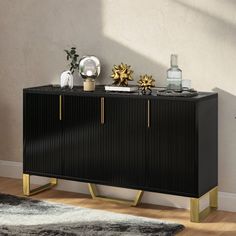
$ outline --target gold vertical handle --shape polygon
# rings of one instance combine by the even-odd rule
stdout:
[[[101,106],[100,104],[101,108],[101,124],[104,124],[105,117],[104,116],[104,97],[101,97]]]
[[[62,118],[62,95],[59,95],[59,119],[61,122]]]
[[[150,125],[150,101],[148,98],[147,109],[147,126],[149,129]]]

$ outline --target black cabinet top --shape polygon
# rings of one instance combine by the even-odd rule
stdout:
[[[177,97],[157,96],[154,90],[151,95],[141,95],[137,92],[128,93],[126,92],[106,92],[104,88],[104,85],[98,85],[96,86],[96,90],[92,92],[87,92],[83,91],[83,87],[81,86],[76,86],[75,85],[73,89],[65,88],[61,88],[57,85],[58,86],[50,85],[44,85],[46,86],[42,86],[27,88],[23,89],[24,93],[28,93],[47,94],[64,95],[83,96],[87,96],[108,97],[110,96],[115,97],[129,97],[152,99],[160,99],[171,100],[192,101],[197,101],[212,98],[217,97],[217,93],[211,92],[199,92],[198,96],[192,97]]]

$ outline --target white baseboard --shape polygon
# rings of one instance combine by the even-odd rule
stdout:
[[[142,202],[158,205],[168,206],[172,207],[189,209],[189,198],[157,193],[145,192],[143,197]],[[22,162],[16,162],[0,160],[0,176],[4,177],[15,178],[19,179],[22,178]],[[223,192],[219,192],[219,210],[229,211],[236,212],[236,194],[234,193]],[[56,189],[61,190],[89,194],[87,184],[75,181],[59,180],[59,183]],[[135,196],[135,190],[129,190],[122,188],[111,187],[105,186],[99,186],[99,190],[105,194],[109,196],[115,196],[120,198],[131,199]],[[33,176],[31,182],[35,184],[42,184],[46,183],[48,179],[40,177]],[[204,208],[207,204],[207,198],[203,198],[201,204]]]
[[[22,178],[23,166],[21,162],[16,162],[10,161],[0,160],[0,176],[5,177],[14,178],[18,178],[16,179]]]

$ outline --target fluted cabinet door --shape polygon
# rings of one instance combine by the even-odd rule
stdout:
[[[23,137],[24,147],[24,173],[28,173],[48,176],[61,175],[62,173],[61,141],[61,123],[59,115],[59,95],[35,94],[26,93],[24,96],[24,133]]]
[[[87,182],[92,182],[117,186],[138,188],[144,186],[145,178],[145,131],[147,127],[147,123],[146,104],[145,100],[124,98],[106,97],[63,96],[63,139],[64,147],[63,151],[64,161],[64,173],[65,177],[78,179]]]
[[[104,162],[106,166],[106,177],[112,185],[134,188],[138,189],[145,185],[145,141],[146,143],[145,134],[147,127],[147,100],[138,98],[118,97],[105,97],[105,121],[102,132],[106,138],[106,146],[102,149],[104,150],[103,154]]]
[[[198,187],[198,160],[197,127],[195,103],[186,101],[161,100],[153,100],[150,101],[151,115],[150,127],[148,130],[147,161],[148,165],[147,172],[147,186],[150,190],[186,196],[193,196],[197,195]]]
[[[78,179],[82,181],[91,180],[97,180],[98,181],[103,179],[103,174],[102,167],[103,163],[102,156],[103,144],[102,146],[100,135],[101,135],[100,106],[100,97],[80,96],[74,96],[64,95],[63,98],[63,141],[64,173],[65,177]]]

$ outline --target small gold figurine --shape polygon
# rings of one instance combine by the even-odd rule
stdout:
[[[129,69],[132,67],[127,65],[128,64],[121,63],[119,66],[115,65],[113,66],[111,78],[113,78],[114,82],[113,84],[119,86],[126,86],[128,85],[128,81],[132,81],[133,80],[132,76],[133,72],[133,70]]]
[[[145,75],[141,75],[140,78],[140,80],[138,82],[140,88],[142,92],[142,94],[146,94],[147,92],[148,91],[149,91],[149,95],[152,91],[150,90],[152,89],[150,88],[155,86],[154,82],[156,81],[152,78],[152,75],[148,76],[146,73]]]

